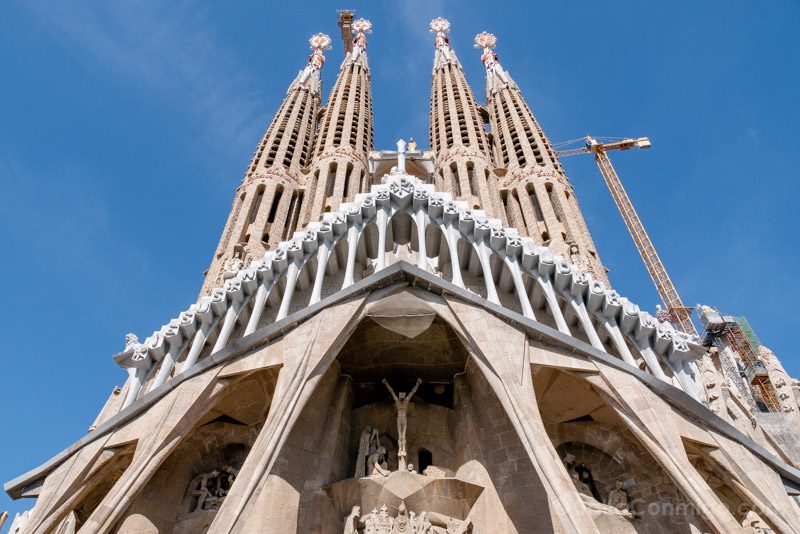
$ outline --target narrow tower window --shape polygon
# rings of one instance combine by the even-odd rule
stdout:
[[[329,170],[328,175],[326,181],[326,193],[325,191],[326,198],[332,196],[335,188],[335,183],[337,171],[337,163],[334,162],[329,165]]]
[[[283,185],[279,185],[275,191],[267,222],[271,224],[275,219],[284,189]]]

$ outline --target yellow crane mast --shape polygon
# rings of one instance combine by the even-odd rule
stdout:
[[[341,31],[341,35],[344,47],[344,51],[345,55],[352,51],[353,42],[352,27],[353,19],[356,13],[355,10],[347,9],[337,10],[338,18],[338,25]]]
[[[692,308],[684,306],[681,299],[639,217],[619,178],[607,154],[609,150],[627,150],[631,148],[649,149],[652,145],[647,137],[631,138],[600,143],[598,139],[586,136],[585,146],[580,148],[558,151],[558,156],[569,156],[579,154],[594,153],[596,162],[610,192],[650,276],[665,306],[668,319],[682,332],[693,335],[698,335],[691,318]],[[569,141],[560,145],[571,144],[576,141]]]

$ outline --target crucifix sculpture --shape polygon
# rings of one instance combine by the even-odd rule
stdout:
[[[401,391],[398,396],[391,387],[386,379],[382,381],[395,401],[397,412],[398,448],[398,469],[402,471],[406,470],[406,459],[407,455],[406,448],[406,441],[407,419],[408,410],[411,399],[423,381],[418,378],[414,387],[408,395]]]

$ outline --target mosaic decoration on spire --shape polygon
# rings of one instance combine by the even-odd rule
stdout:
[[[497,55],[494,51],[497,41],[495,35],[485,31],[476,35],[474,41],[474,47],[482,49],[481,59],[486,69],[487,93],[493,94],[513,83],[508,75],[501,66]]]

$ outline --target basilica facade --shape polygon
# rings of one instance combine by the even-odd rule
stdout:
[[[259,143],[238,189],[197,301],[142,340],[131,333],[115,360],[128,377],[111,395],[88,434],[48,461],[4,485],[13,498],[36,498],[35,505],[12,524],[12,533],[174,533],[477,534],[553,532],[666,533],[799,532],[797,453],[761,424],[727,380],[713,351],[614,291],[558,156],[511,75],[497,59],[495,35],[478,33],[474,59],[485,66],[484,97],[479,103],[464,74],[445,18],[430,23],[433,61],[429,150],[409,138],[386,150],[374,149],[371,77],[367,51],[372,24],[363,18],[352,22],[353,37],[324,106],[321,79],[331,38],[322,33],[310,37],[311,53]]]

